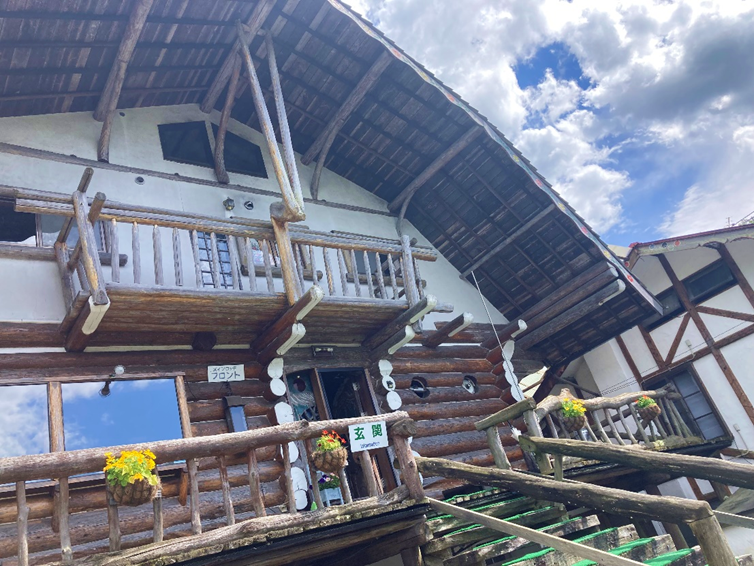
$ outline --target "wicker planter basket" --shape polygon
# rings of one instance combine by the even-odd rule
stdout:
[[[585,415],[573,416],[570,417],[566,416],[561,412],[561,419],[565,427],[568,432],[575,432],[580,430],[586,426],[587,420]]]
[[[638,412],[642,419],[644,421],[648,423],[657,418],[661,413],[661,409],[659,405],[655,404],[640,408],[638,408]]]
[[[125,486],[118,484],[114,486],[107,482],[107,491],[116,503],[120,505],[133,506],[137,506],[152,501],[156,495],[159,487],[159,481],[157,485],[151,485],[147,480],[137,480],[132,483]]]
[[[317,470],[330,474],[337,474],[341,469],[345,467],[347,461],[348,455],[346,448],[342,447],[334,450],[324,451],[317,450],[312,453],[311,459],[312,463]]]

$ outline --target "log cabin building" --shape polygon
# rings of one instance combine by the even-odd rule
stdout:
[[[552,471],[548,457],[518,444],[512,427],[534,434],[550,413],[536,413],[523,397],[517,377],[563,366],[663,310],[660,304],[494,125],[340,0],[45,0],[37,3],[5,2],[0,7],[0,350],[0,384],[10,400],[21,388],[44,387],[47,443],[0,458],[0,556],[1,564],[328,563],[370,564],[399,554],[407,565],[422,561],[418,548],[429,541],[426,496],[445,497],[469,483],[433,468],[430,459],[487,469]],[[70,448],[76,432],[67,426],[62,404],[72,384],[92,383],[105,394],[121,383],[172,380],[181,438],[149,442],[160,463],[161,491],[152,508],[118,508],[105,492],[101,470],[108,447]],[[317,472],[307,464],[313,441],[324,428],[345,432],[349,424],[386,422],[391,446],[352,455],[340,478],[340,496],[319,493]],[[695,508],[688,521],[709,521],[708,510]]]

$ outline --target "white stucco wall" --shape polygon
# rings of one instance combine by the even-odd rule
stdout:
[[[269,177],[265,179],[230,173],[230,183],[275,193],[269,196],[223,187],[205,186],[184,178],[189,177],[215,182],[214,170],[207,168],[163,160],[157,124],[196,121],[218,122],[217,111],[207,116],[195,105],[124,110],[116,114],[110,151],[110,163],[177,175],[173,180],[144,173],[120,172],[96,167],[89,192],[105,192],[107,199],[123,203],[220,216],[226,215],[222,203],[228,196],[236,201],[235,216],[269,221],[269,205],[280,199],[271,161],[262,134],[240,123],[231,120],[229,131],[260,145]],[[373,213],[332,208],[315,203],[307,203],[305,224],[312,229],[323,231],[337,230],[396,239],[395,218],[378,213],[388,211],[385,201],[326,169],[320,183],[320,200],[369,208]],[[96,149],[101,123],[94,121],[90,113],[64,114],[0,119],[0,141],[61,154],[96,160]],[[0,259],[0,270],[16,272],[15,281],[1,283],[13,293],[14,301],[0,303],[0,320],[60,320],[63,307],[55,265],[19,264]],[[0,184],[71,194],[75,190],[83,170],[83,166],[0,152]],[[487,315],[475,288],[463,279],[446,259],[441,256],[436,263],[421,262],[421,276],[428,282],[426,291],[455,306],[455,312],[472,311],[477,321],[487,322]],[[143,283],[149,283],[152,248],[148,227],[142,227],[141,242]],[[162,237],[166,284],[173,284],[172,245],[167,231]],[[188,238],[184,233],[182,247],[184,258],[184,280],[193,281]],[[130,227],[122,224],[119,228],[120,252],[130,255]],[[304,166],[299,163],[299,176],[306,197],[314,165]],[[424,245],[430,244],[411,224],[406,223],[403,231]],[[430,326],[434,320],[448,320],[451,314],[432,314],[426,319]],[[131,270],[129,266],[120,271],[123,283],[132,282]],[[504,323],[504,317],[491,306],[493,322]],[[246,199],[254,202],[254,208],[251,212],[241,206]],[[141,186],[135,182],[137,175],[145,179]]]

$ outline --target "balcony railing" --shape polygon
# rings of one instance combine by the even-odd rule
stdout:
[[[106,453],[117,454],[121,451],[150,449],[157,455],[158,471],[168,463],[186,461],[188,481],[175,488],[176,479],[163,478],[163,493],[172,500],[164,512],[162,493],[152,502],[152,518],[146,509],[127,517],[127,534],[151,530],[150,541],[141,536],[139,546],[162,542],[164,538],[186,537],[186,543],[166,542],[138,552],[140,561],[160,557],[185,558],[198,549],[221,545],[230,547],[257,534],[268,533],[276,528],[308,528],[329,519],[378,510],[410,499],[418,501],[424,499],[421,483],[407,438],[414,430],[406,412],[397,412],[379,416],[314,422],[302,421],[242,432],[133,445],[60,452],[0,459],[0,484],[15,484],[17,537],[14,553],[0,545],[0,559],[16,555],[20,565],[29,565],[30,555],[35,563],[54,562],[72,563],[74,557],[121,550],[134,545],[132,535],[127,546],[122,541],[118,508],[111,499],[107,506],[107,530],[99,527],[101,519],[81,519],[82,514],[101,512],[105,498],[71,496],[69,482],[72,477],[102,471]],[[303,454],[311,454],[313,440],[328,429],[346,436],[349,425],[370,423],[385,420],[389,441],[402,470],[403,486],[381,496],[381,487],[385,483],[373,466],[363,464],[364,484],[368,487],[369,497],[354,502],[344,471],[340,473],[343,509],[324,508],[318,487],[316,471],[310,465],[312,493],[318,509],[314,511],[297,511],[291,462],[292,444]],[[288,518],[266,514],[269,505],[261,488],[260,477],[269,474],[257,461],[257,456],[271,450],[279,456],[283,472],[280,476]],[[27,492],[34,492],[38,480],[50,480],[58,486],[52,510],[52,531],[43,527],[48,521],[40,518],[41,508],[35,495],[31,518]],[[176,512],[176,494],[179,503],[184,488],[190,505],[190,531],[176,531],[175,527],[186,520],[185,515]],[[219,509],[199,505],[199,493],[206,490],[222,492],[222,504]],[[213,468],[219,472],[219,482],[203,478],[201,491],[198,470],[215,460]],[[52,536],[58,536],[60,556],[51,555],[49,543]],[[233,500],[243,486],[249,489],[249,497]],[[75,527],[70,526],[69,515],[76,511]],[[369,453],[361,452],[362,461],[372,461]],[[224,517],[225,527],[211,520]],[[236,518],[236,512],[245,513],[247,519]],[[247,470],[246,475],[238,472],[242,464]],[[103,495],[106,486],[99,482]],[[201,532],[213,528],[212,534]],[[202,517],[203,508],[209,515]],[[98,540],[108,546],[97,545]]]

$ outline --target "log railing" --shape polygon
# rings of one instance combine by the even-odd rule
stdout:
[[[707,502],[667,496],[660,497],[567,480],[557,480],[537,475],[510,470],[485,468],[443,459],[416,457],[419,471],[427,476],[460,479],[476,485],[498,487],[537,499],[589,508],[637,519],[653,520],[673,524],[684,523],[688,525],[696,537],[708,563],[712,566],[735,566],[736,559],[727,541],[717,518]],[[582,558],[586,558],[613,566],[621,566],[627,563],[616,561],[609,557],[592,555],[590,550],[548,539],[544,540],[534,532],[527,532],[503,521],[497,522],[484,515],[480,516],[455,506],[443,505],[431,498],[428,503],[438,510],[500,531],[554,547]]]
[[[396,240],[346,233],[319,232],[292,225],[277,234],[270,222],[238,218],[224,219],[189,213],[107,202],[104,194],[98,193],[90,203],[85,194],[93,173],[88,168],[71,203],[34,201],[24,202],[23,211],[67,216],[55,246],[68,308],[72,305],[79,290],[92,295],[95,304],[106,304],[106,285],[130,285],[159,288],[236,291],[255,294],[287,293],[291,305],[313,285],[321,286],[328,296],[407,302],[411,307],[425,295],[419,263],[423,261],[436,261],[438,254],[429,248],[417,246],[407,238]],[[97,250],[103,247],[114,258],[127,257],[127,263],[112,261],[109,269],[103,270]],[[81,236],[75,247],[69,249],[66,242],[73,227],[77,227]],[[102,226],[99,246],[93,226],[98,220]]]
[[[57,452],[0,459],[0,484],[16,484],[16,494],[18,535],[17,542],[19,564],[29,564],[29,542],[27,492],[27,482],[52,479],[68,485],[70,476],[100,472],[104,464],[106,453],[118,453],[124,450],[153,450],[158,464],[186,461],[190,472],[187,490],[191,505],[192,535],[199,535],[202,531],[196,463],[201,458],[217,458],[226,525],[235,525],[236,519],[227,468],[227,460],[245,454],[254,519],[246,519],[260,524],[260,518],[266,516],[264,497],[260,485],[260,476],[256,454],[259,449],[275,447],[283,460],[284,472],[281,479],[286,497],[286,509],[289,514],[298,514],[291,471],[292,445],[303,443],[307,455],[312,451],[311,443],[326,430],[334,430],[346,436],[349,425],[385,421],[388,429],[388,437],[401,468],[404,486],[388,498],[393,502],[405,499],[423,500],[424,496],[416,464],[408,443],[412,423],[404,411],[379,416],[312,422],[302,421],[241,432],[124,446]],[[74,551],[67,519],[69,514],[69,493],[61,491],[54,504],[63,563],[72,563]],[[109,551],[121,550],[121,539],[117,505],[108,504]],[[153,501],[154,524],[153,541],[163,541],[162,501],[160,496]],[[380,478],[372,476],[371,481],[365,481],[371,498],[379,496]],[[315,502],[322,508],[316,474],[312,466],[311,484]],[[353,502],[347,481],[342,481],[341,486],[344,503]],[[364,466],[365,474],[372,471],[371,466]],[[362,458],[370,459],[369,452],[362,453]]]

